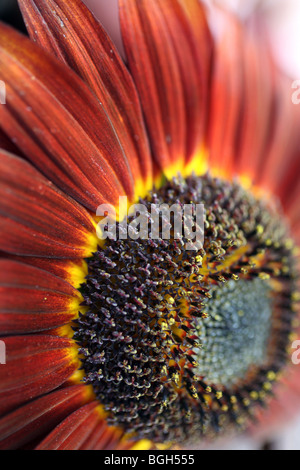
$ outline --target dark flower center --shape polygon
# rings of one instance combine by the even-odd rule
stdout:
[[[119,228],[117,240],[107,240],[104,248],[95,253],[88,261],[89,273],[81,288],[87,312],[81,315],[75,327],[74,336],[79,345],[86,383],[92,385],[96,396],[107,411],[109,424],[121,426],[137,438],[148,438],[158,442],[191,440],[243,423],[252,414],[256,404],[263,404],[273,388],[278,373],[286,362],[289,339],[295,310],[293,296],[296,286],[295,266],[292,243],[288,240],[285,225],[279,214],[259,201],[237,184],[230,184],[207,176],[202,178],[190,177],[185,180],[181,178],[169,182],[140,202],[150,215],[154,206],[169,205],[205,204],[204,245],[196,250],[186,248],[194,239],[191,221],[199,228],[195,210],[182,218],[182,226],[188,226],[179,237],[174,215],[168,220],[160,213],[160,227],[157,239],[151,238],[151,222],[154,215],[150,216],[147,237],[123,239],[124,223]],[[130,228],[140,214],[130,216],[126,228]],[[170,239],[164,239],[163,230],[167,225],[170,230]]]

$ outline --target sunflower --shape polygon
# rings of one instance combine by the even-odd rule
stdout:
[[[163,445],[191,443],[247,428],[277,392],[277,385],[292,378],[284,374],[290,361],[289,348],[297,323],[297,242],[299,238],[299,108],[291,103],[291,81],[276,68],[261,31],[255,23],[244,24],[220,9],[207,9],[197,0],[118,0],[121,28],[127,61],[126,66],[109,37],[81,0],[18,0],[31,40],[3,24],[0,28],[0,77],[6,88],[6,104],[0,106],[0,190],[1,198],[0,319],[1,339],[6,348],[6,364],[0,365],[0,449],[142,449]],[[204,242],[198,250],[185,249],[195,233],[187,230],[179,237],[171,223],[170,239],[159,237],[123,237],[123,231],[138,225],[138,213],[127,216],[127,206],[137,203],[148,211],[158,204],[185,206],[191,203],[204,205]],[[107,208],[101,215],[114,214],[118,236],[99,240],[99,206]],[[189,221],[195,223],[195,213],[190,214]]]

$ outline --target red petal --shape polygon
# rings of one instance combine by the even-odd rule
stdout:
[[[105,421],[100,421],[97,425],[93,432],[89,435],[85,442],[80,446],[80,450],[105,450],[107,444],[114,438],[119,444],[120,437],[122,434],[120,431],[109,429]]]
[[[283,191],[284,186],[288,193],[292,195],[297,186],[299,178],[299,164],[300,144],[299,139],[300,117],[300,111],[299,107],[293,103],[291,97],[292,93],[291,80],[278,72],[275,76],[274,93],[275,106],[274,106],[271,132],[269,144],[257,178],[258,183],[262,186],[266,187],[271,191],[281,197],[284,203],[286,195]],[[290,180],[290,173],[291,169],[296,170],[296,174]]]
[[[210,166],[217,175],[228,177],[238,175],[246,178],[252,182],[257,178],[260,166],[265,154],[270,131],[273,92],[272,67],[270,57],[263,40],[258,41],[257,36],[263,37],[254,27],[248,28],[229,13],[219,8],[211,8],[211,22],[215,37],[215,51],[212,74],[211,106],[210,110],[209,133]]]
[[[65,281],[43,270],[17,262],[12,260],[0,259],[0,327],[1,335],[32,333],[58,327],[68,323],[77,316],[79,308],[82,298],[78,291]]]
[[[31,38],[48,51],[73,68],[89,85],[105,108],[108,115],[113,123],[127,158],[130,162],[131,168],[136,179],[142,174],[143,178],[151,178],[152,171],[151,158],[146,136],[138,97],[132,79],[112,42],[101,26],[81,0],[70,0],[66,2],[62,0],[20,0],[21,9]]]
[[[300,241],[300,224],[299,217],[300,195],[300,190],[299,171],[300,173],[299,164],[299,155],[298,160],[297,170],[294,175],[294,180],[290,182],[290,189],[289,193],[284,200],[284,208],[287,215],[290,221],[292,228],[292,235],[299,245]],[[296,177],[297,181],[295,179]]]
[[[3,450],[17,449],[27,444],[33,440],[43,436],[51,431],[58,425],[68,416],[89,400],[88,387],[83,385],[75,385],[51,393],[33,401],[0,419],[0,449]]]
[[[219,175],[232,175],[234,167],[234,160],[236,153],[236,145],[239,128],[239,124],[241,113],[241,107],[243,96],[243,82],[244,78],[241,65],[242,59],[242,45],[243,35],[242,28],[239,22],[230,15],[216,8],[211,15],[211,21],[214,26],[215,38],[215,47],[212,74],[208,137],[208,146],[210,154],[210,167]]]
[[[98,425],[93,434],[89,436],[85,443],[81,446],[80,450],[127,450],[134,449],[136,445],[139,445],[139,442],[133,441],[128,439],[124,437],[124,432],[120,428],[112,427],[108,427],[105,421],[101,421]],[[149,449],[149,445],[147,441],[147,449]],[[152,448],[154,449],[154,445]]]
[[[161,7],[164,14],[175,49],[183,83],[187,120],[187,141],[186,164],[193,160],[194,165],[193,170],[198,171],[202,170],[206,164],[202,150],[205,141],[204,134],[206,130],[208,110],[209,80],[211,71],[212,53],[213,48],[211,35],[208,27],[206,11],[199,1],[195,0],[190,1],[180,0],[176,1],[172,0],[166,2],[160,1]],[[170,15],[170,9],[174,9],[175,14]]]
[[[120,12],[122,35],[130,69],[140,95],[153,150],[157,163],[167,174],[174,175],[174,168],[181,170],[185,160],[192,157],[202,140],[206,78],[205,73],[208,67],[208,52],[210,43],[202,8],[197,0],[191,0],[188,6],[177,0],[157,0],[149,2],[145,0],[120,0]],[[207,43],[198,44],[199,49],[197,51],[197,39],[195,32],[198,27],[198,37],[205,37]],[[191,18],[191,12],[195,13],[193,26]],[[201,51],[205,48],[205,57],[201,58]]]
[[[128,444],[127,442],[121,441],[122,433],[116,429],[112,432],[107,432],[111,429],[107,428],[109,429],[106,431],[106,435],[103,435],[98,441],[95,446],[95,450],[121,450],[125,448]],[[134,444],[132,441],[131,446],[131,448]]]
[[[93,402],[82,407],[73,413],[58,426],[55,429],[37,448],[37,450],[78,450],[85,442],[94,431],[100,421],[99,404],[98,402]]]
[[[99,402],[93,402],[82,407],[73,413],[58,426],[38,446],[36,450],[101,450],[128,449],[132,447],[134,443],[123,439],[124,432],[120,429],[113,427],[109,427],[106,422],[99,407]]]
[[[291,154],[291,161],[285,165],[283,161],[278,170],[281,175],[280,181],[277,182],[276,194],[278,194],[283,205],[284,211],[288,217],[292,230],[292,235],[297,243],[300,244],[300,224],[299,217],[300,195],[300,181],[299,177],[300,173],[300,141],[298,147],[296,146],[295,152]],[[298,128],[300,124],[299,114],[296,122],[298,122]],[[299,106],[295,106],[295,107],[299,113],[300,110]],[[293,124],[295,130],[297,127]]]
[[[7,337],[1,338],[6,345],[7,363],[0,367],[0,415],[8,412],[34,398],[38,397],[55,389],[61,385],[75,372],[79,365],[77,354],[74,354],[75,349],[74,342],[68,339],[44,335],[33,335],[31,336],[25,336]]]
[[[82,259],[52,259],[44,258],[28,257],[12,255],[5,253],[0,253],[0,257],[3,257],[7,259],[10,259],[39,268],[52,274],[66,281],[70,284],[77,289],[83,283],[88,272],[87,267],[87,263]]]
[[[82,257],[87,256],[96,249],[97,243],[94,225],[91,217],[79,204],[67,197],[28,163],[21,159],[0,150],[0,196],[1,200],[0,215],[1,222],[0,229],[1,248],[7,252],[23,255],[54,257]]]
[[[0,107],[1,126],[5,132],[22,151],[31,160],[53,181],[65,191],[94,211],[101,202],[118,206],[120,195],[132,196],[134,191],[134,183],[129,165],[117,139],[114,127],[102,106],[79,77],[70,69],[46,53],[26,38],[6,26],[1,25],[0,55],[0,66],[1,78],[5,81],[7,90],[6,105]]]
[[[280,198],[286,207],[291,203],[286,201],[292,198],[296,191],[298,166],[295,160],[299,154],[299,133],[300,115],[298,107],[294,106],[291,99],[291,81],[282,76],[273,63],[267,45],[266,37],[257,23],[243,25],[229,13],[217,8],[211,8],[211,23],[215,38],[215,52],[212,73],[211,103],[209,121],[209,138],[210,166],[216,175],[228,177],[239,176],[243,182],[257,186]]]
[[[285,424],[293,421],[296,413],[300,406],[300,379],[299,366],[290,366],[285,372],[283,377],[277,387],[275,397],[272,398],[267,409],[257,409],[257,423],[252,426],[250,430],[252,435],[260,439],[268,439],[272,434],[277,435]]]
[[[274,67],[271,60],[270,52],[266,46],[266,39],[257,26],[253,26],[248,34],[244,33],[243,44],[243,54],[244,90],[242,98],[243,108],[243,112],[241,118],[241,128],[239,132],[239,137],[240,143],[236,151],[236,172],[241,175],[245,176],[255,183],[259,179],[261,171],[261,167],[268,151],[268,145],[271,137],[270,133],[272,125],[274,100],[275,96],[274,89]]]

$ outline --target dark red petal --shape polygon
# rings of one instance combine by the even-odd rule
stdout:
[[[66,324],[73,320],[78,314],[79,306],[82,301],[82,298],[78,291],[65,281],[41,269],[18,262],[12,260],[0,259],[0,335],[31,333],[55,328]]]
[[[75,352],[75,346],[73,341],[65,338],[42,335],[34,335],[30,336],[17,336],[0,338],[5,342],[7,358],[6,364],[0,367],[0,415],[6,413],[31,400],[55,389],[61,385],[75,372],[79,365],[79,361]]]
[[[112,42],[101,26],[81,0],[70,0],[66,2],[62,0],[19,0],[21,8],[31,38],[48,51],[70,66],[91,88],[103,105],[109,117],[113,123],[136,180],[140,176],[151,179],[152,171],[151,158],[146,136],[138,97],[132,79]]]
[[[50,257],[60,257],[81,258],[88,255],[97,248],[97,242],[95,231],[95,225],[90,215],[77,203],[61,192],[26,161],[0,150],[0,197],[1,201],[0,212],[1,223],[0,228],[0,238],[1,248],[8,252],[17,254]]]
[[[85,442],[94,431],[101,419],[99,411],[99,402],[93,402],[82,407],[73,413],[58,426],[55,429],[49,436],[44,439],[40,445],[38,445],[37,450],[78,450]]]
[[[208,55],[207,50],[210,46],[209,37],[201,5],[196,0],[192,0],[187,5],[178,0],[155,0],[150,2],[145,0],[119,0],[122,35],[130,69],[139,92],[154,154],[157,163],[167,174],[174,175],[175,169],[182,170],[185,160],[191,158],[202,142],[203,120],[205,111],[206,73],[208,66]],[[205,38],[206,42],[199,45],[197,51],[197,37]],[[201,51],[205,48],[205,57],[201,58]],[[193,25],[191,18],[191,12],[195,13]],[[194,33],[198,27],[198,36]]]
[[[2,149],[12,153],[18,154],[18,150],[17,148],[4,132],[0,129],[0,149]]]
[[[40,437],[42,438],[51,431],[73,412],[90,400],[89,388],[84,385],[74,385],[51,393],[33,401],[0,419],[0,450],[4,450],[17,449]]]
[[[1,78],[6,82],[6,105],[0,107],[0,127],[35,165],[62,189],[94,211],[101,202],[118,206],[120,195],[134,196],[134,182],[129,164],[120,146],[112,123],[104,108],[84,83],[72,70],[49,55],[28,39],[4,25],[1,25],[0,48],[0,68]]]

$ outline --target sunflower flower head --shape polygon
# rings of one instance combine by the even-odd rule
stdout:
[[[108,422],[114,425],[121,424],[129,431],[158,442],[182,442],[199,439],[200,435],[213,434],[234,425],[242,425],[253,412],[256,403],[263,403],[272,390],[278,374],[285,362],[294,313],[293,293],[296,289],[295,281],[296,275],[292,244],[289,240],[281,219],[238,185],[232,185],[208,176],[200,178],[192,176],[186,179],[174,179],[141,201],[150,215],[151,206],[162,208],[165,203],[182,207],[191,200],[204,202],[207,209],[205,220],[205,241],[202,249],[186,250],[193,234],[185,230],[184,236],[178,237],[173,224],[166,220],[172,230],[170,239],[163,239],[163,233],[155,240],[149,231],[144,239],[124,239],[124,225],[119,227],[119,238],[109,242],[88,260],[88,276],[81,289],[84,299],[85,313],[78,318],[74,337],[79,344],[85,373],[84,382],[92,385],[96,396],[109,412]],[[129,220],[128,232],[135,220],[133,215]]]
[[[188,444],[245,428],[277,391],[289,359],[291,338],[297,326],[299,223],[297,217],[299,190],[299,111],[284,92],[289,81],[277,69],[255,25],[244,25],[221,9],[207,9],[197,0],[119,0],[119,11],[127,68],[107,34],[81,0],[19,0],[31,41],[3,24],[0,28],[0,76],[7,88],[7,104],[0,106],[0,223],[0,332],[7,349],[7,364],[0,367],[0,448],[77,449],[124,449],[145,448],[167,443]],[[136,210],[126,212],[133,203]]]

